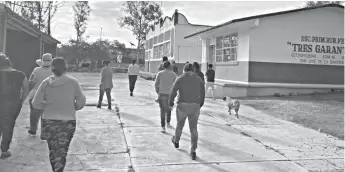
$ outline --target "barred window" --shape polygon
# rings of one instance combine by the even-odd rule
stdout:
[[[237,62],[237,57],[238,39],[238,35],[237,33],[233,33],[231,34],[219,37],[216,38],[216,62],[232,63]]]

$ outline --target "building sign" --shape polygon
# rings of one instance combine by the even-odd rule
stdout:
[[[304,64],[325,65],[339,65],[344,66],[344,38],[316,37],[318,36],[301,36],[300,42],[287,42],[288,45],[291,46],[292,54],[291,52],[291,57],[294,58],[295,62]]]

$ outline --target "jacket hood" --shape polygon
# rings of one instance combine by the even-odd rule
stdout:
[[[54,87],[58,87],[63,85],[65,84],[67,80],[67,76],[64,75],[59,77],[53,76],[49,77],[48,81],[50,86]]]

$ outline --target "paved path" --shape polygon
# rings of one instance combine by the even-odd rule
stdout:
[[[115,98],[115,102],[120,112],[118,117],[116,112],[103,109],[98,109],[91,105],[96,104],[98,95],[97,86],[99,79],[96,74],[73,74],[81,83],[87,98],[88,106],[78,113],[78,124],[76,133],[71,145],[66,171],[120,172],[127,171],[131,166],[136,171],[146,172],[177,171],[225,172],[260,171],[284,172],[323,171],[344,171],[344,141],[336,139],[319,132],[305,128],[295,124],[274,118],[246,106],[242,106],[240,110],[240,120],[227,115],[227,110],[221,100],[207,100],[201,112],[199,123],[199,147],[197,151],[197,161],[192,161],[189,156],[190,136],[187,122],[186,123],[179,149],[175,149],[170,141],[176,122],[175,111],[172,116],[172,127],[168,128],[166,134],[160,133],[159,107],[154,101],[157,97],[153,89],[153,82],[139,79],[135,90],[134,97],[130,97],[128,91],[128,81],[123,74],[117,74],[114,81],[115,85],[112,94]],[[29,138],[27,133],[29,107],[25,105],[17,122],[12,148],[13,156],[6,160],[0,161],[0,172],[46,172],[51,171],[48,159],[48,153],[46,143],[36,138]]]

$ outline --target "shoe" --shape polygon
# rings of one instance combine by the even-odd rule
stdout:
[[[108,106],[108,110],[112,110],[112,109],[111,105],[109,108]]]
[[[2,152],[0,158],[1,159],[5,159],[11,156],[11,152],[9,151],[5,151],[7,152]]]
[[[161,132],[165,133],[164,132],[166,131],[165,127],[162,127]]]
[[[131,91],[130,96],[133,96],[133,93]]]
[[[34,133],[29,130],[28,131],[29,136],[34,137],[36,136],[36,133]]]
[[[196,152],[191,152],[190,155],[192,160],[196,160]]]
[[[101,108],[101,105],[99,104],[95,107],[100,108]]]
[[[173,135],[171,140],[174,145],[175,148],[179,148],[179,143],[175,141],[175,135],[174,137]]]

